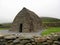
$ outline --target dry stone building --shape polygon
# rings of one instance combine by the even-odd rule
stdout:
[[[39,17],[33,12],[29,10],[24,7],[17,15],[14,20],[12,24],[11,31],[20,32],[20,33],[23,32],[29,32],[27,33],[32,32],[39,32],[42,28],[41,29],[42,25],[42,22],[40,18],[41,17]]]

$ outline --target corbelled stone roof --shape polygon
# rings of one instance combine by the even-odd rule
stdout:
[[[28,9],[24,7],[17,15],[16,18],[21,16],[24,15],[30,17],[30,18],[35,20],[36,21],[40,20],[41,21],[40,17],[32,11],[31,11]],[[20,15],[21,14],[23,15]]]

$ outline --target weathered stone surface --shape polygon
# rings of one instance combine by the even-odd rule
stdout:
[[[54,41],[54,44],[56,44],[60,45],[60,42],[58,41]]]
[[[19,33],[24,32],[38,32],[42,30],[42,22],[40,18],[41,17],[39,17],[33,12],[25,8],[23,8],[17,15],[14,20],[12,24],[12,26],[10,30],[16,32],[21,32]]]
[[[0,45],[60,45],[60,33],[59,35],[57,34],[46,36],[37,37],[29,38],[21,38],[19,35],[18,37],[15,35],[11,35],[13,34],[9,35],[3,35],[3,38],[0,38]],[[6,38],[7,37],[9,38]],[[52,37],[54,38],[51,38]],[[56,40],[56,38],[57,38],[57,39]]]

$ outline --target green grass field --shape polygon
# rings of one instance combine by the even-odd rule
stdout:
[[[60,32],[60,27],[50,27],[46,29],[42,32],[42,35],[48,35],[52,33],[59,32]]]
[[[0,28],[0,30],[9,30],[9,28]]]

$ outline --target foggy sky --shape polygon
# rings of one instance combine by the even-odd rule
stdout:
[[[14,18],[17,14],[20,10],[21,11],[22,8],[25,7],[30,10],[34,12],[39,16],[42,17],[42,16],[45,17],[50,17],[59,18],[60,20],[60,0],[0,0],[0,23],[11,22],[12,22]]]

